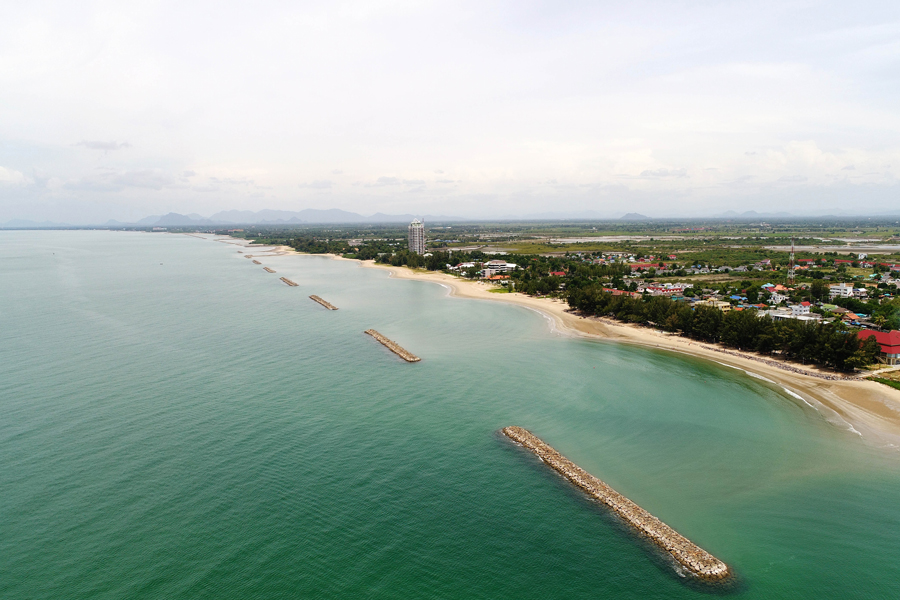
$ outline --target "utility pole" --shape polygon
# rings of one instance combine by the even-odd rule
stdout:
[[[794,284],[795,270],[795,264],[794,243],[794,239],[792,236],[791,244],[791,248],[789,261],[788,278],[788,286],[792,288]]]

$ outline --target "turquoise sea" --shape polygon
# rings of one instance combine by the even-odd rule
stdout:
[[[773,387],[733,369],[669,353],[564,337],[536,312],[497,303],[452,298],[437,284],[390,279],[386,272],[310,255],[261,258],[276,274],[268,274],[227,243],[170,234],[18,231],[0,233],[0,597],[13,599],[520,598],[699,598],[719,594],[742,598],[900,598],[900,454],[838,427]],[[740,581],[727,590],[692,585],[655,551],[530,456],[497,436],[499,427],[520,424],[735,568]],[[424,358],[419,364],[406,364],[361,332],[371,326]],[[318,294],[341,309],[330,313],[306,297]]]

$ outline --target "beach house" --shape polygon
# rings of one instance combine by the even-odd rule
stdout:
[[[890,365],[895,365],[900,364],[900,331],[894,330],[887,332],[883,332],[867,330],[863,330],[858,333],[859,339],[864,340],[874,335],[881,348],[881,360]]]

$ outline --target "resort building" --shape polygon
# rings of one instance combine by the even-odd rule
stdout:
[[[881,348],[881,359],[886,363],[890,365],[895,365],[900,364],[900,331],[895,330],[887,332],[879,332],[868,330],[863,330],[858,333],[859,339],[864,340],[871,336],[875,337]]]
[[[415,219],[410,224],[408,228],[408,246],[410,251],[421,255],[425,255],[425,237],[424,224],[417,219]]]

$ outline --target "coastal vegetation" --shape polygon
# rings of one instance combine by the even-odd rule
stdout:
[[[596,286],[589,286],[569,293],[569,305],[586,315],[608,316],[624,322],[648,325],[704,342],[718,343],[731,348],[758,352],[765,355],[773,355],[807,364],[815,364],[841,371],[849,371],[876,362],[880,348],[873,336],[861,342],[855,330],[838,321],[830,323],[803,321],[791,319],[776,321],[767,316],[759,317],[756,310],[748,310],[724,312],[712,306],[698,306],[692,307],[663,296],[634,297],[606,292]]]

